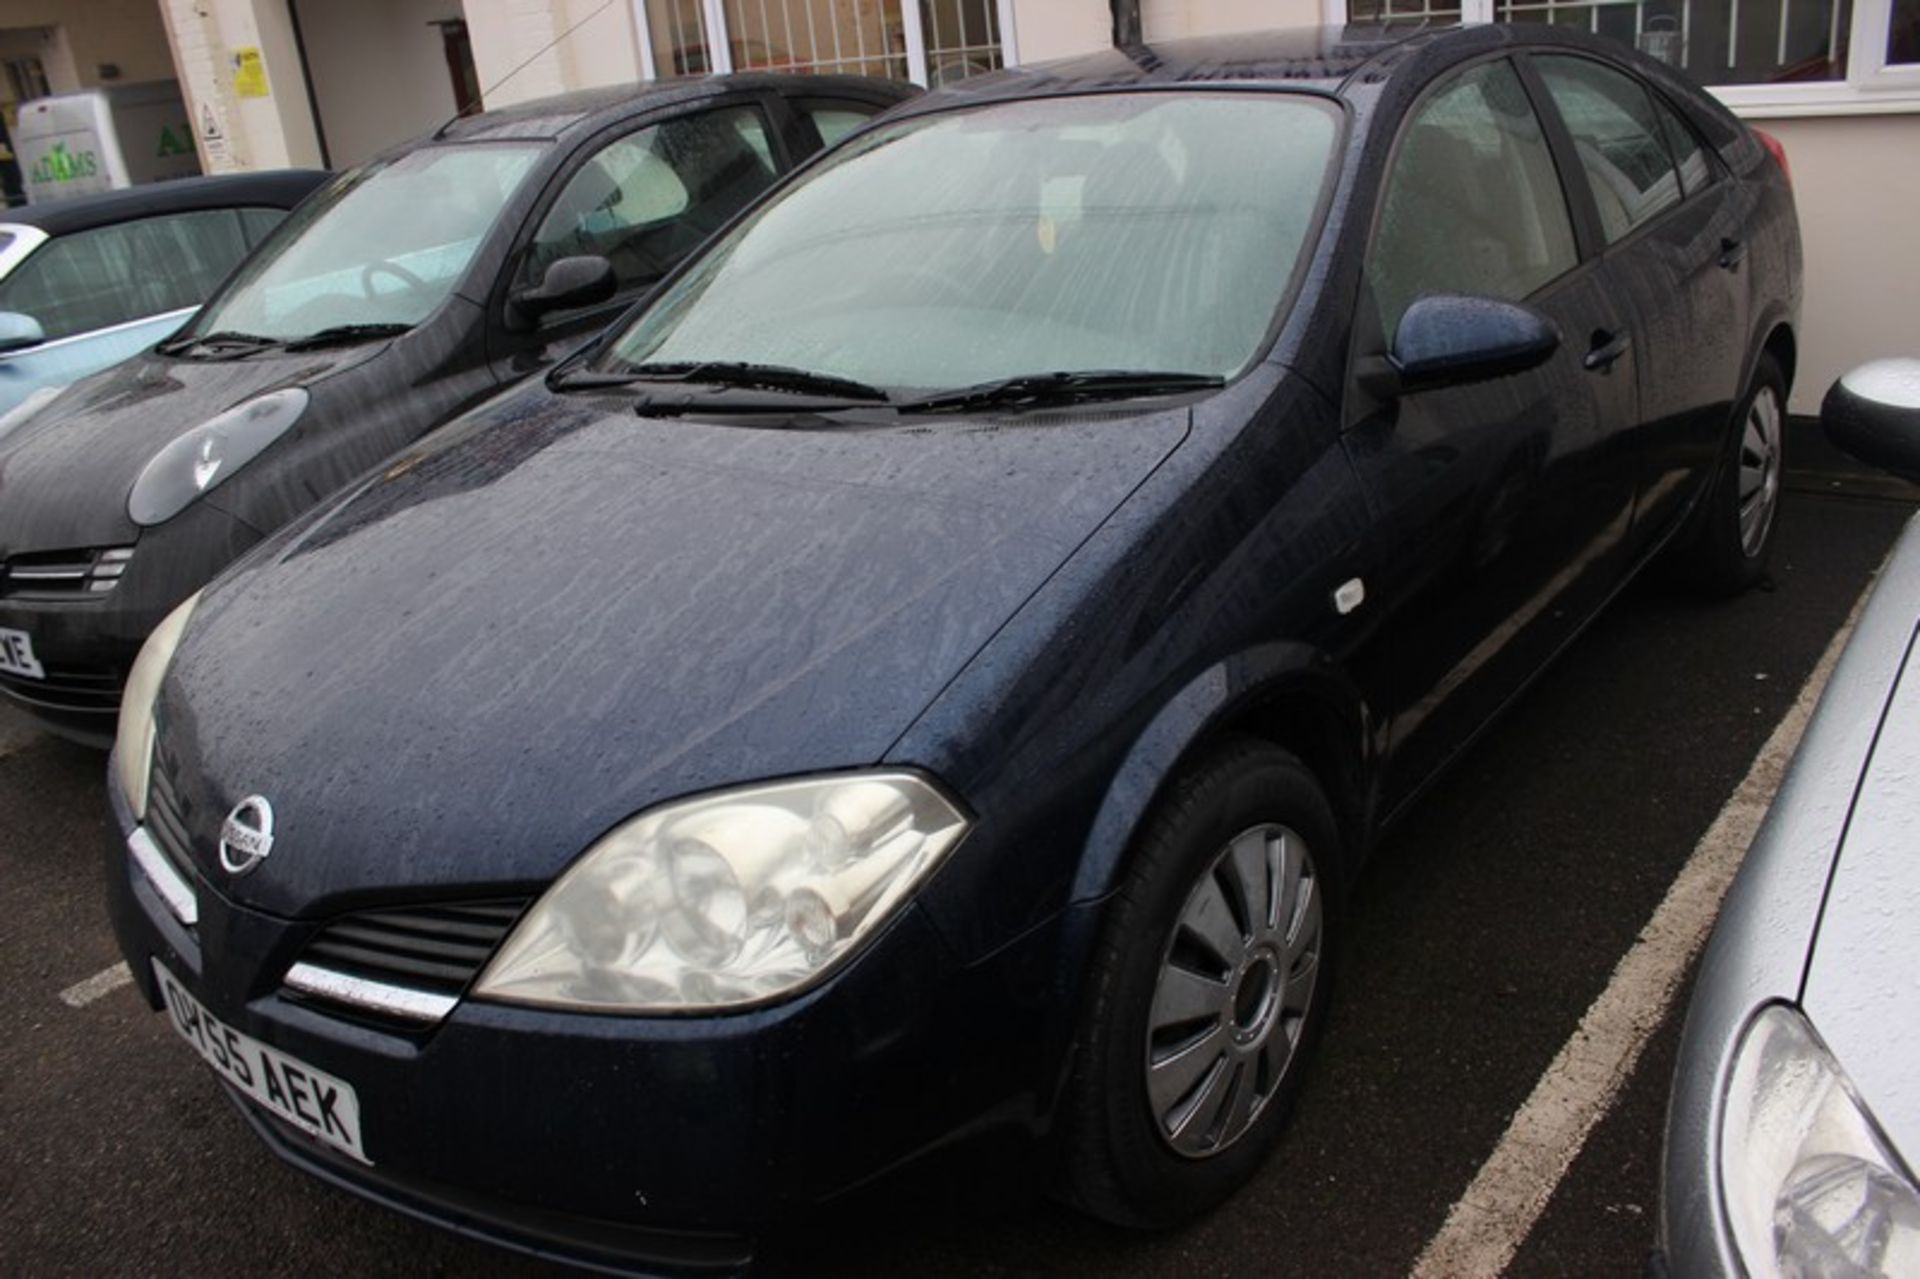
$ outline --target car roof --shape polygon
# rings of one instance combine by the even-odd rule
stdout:
[[[263,206],[289,209],[332,175],[320,170],[289,169],[178,179],[0,210],[0,223],[37,228],[51,237],[161,214],[242,206]]]
[[[541,98],[454,119],[430,136],[435,140],[555,140],[573,132],[591,132],[634,115],[725,94],[760,90],[807,97],[852,95],[860,97],[903,100],[914,93],[912,86],[862,77],[758,73],[739,73],[728,75],[669,78],[646,83],[601,87]]]

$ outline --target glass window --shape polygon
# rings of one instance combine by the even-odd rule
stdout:
[[[39,321],[49,341],[196,305],[203,301],[249,250],[236,211],[220,209],[159,216],[58,237],[45,244],[0,284],[0,310],[26,313]]]
[[[1002,48],[998,22],[998,7],[994,0],[918,0],[928,73],[927,86],[932,89],[1002,67]]]
[[[1495,20],[1506,22],[1538,22],[1572,26],[1619,40],[1686,72],[1689,78],[1705,86],[1845,79],[1845,34],[1852,17],[1853,0],[1495,0]]]
[[[1609,244],[1682,199],[1679,181],[1650,97],[1637,80],[1587,59],[1551,55],[1536,57],[1537,66],[1571,134],[1594,197]]]
[[[237,332],[284,340],[296,340],[325,328],[351,324],[415,324],[429,316],[456,286],[501,211],[545,147],[525,144],[453,144],[424,147],[391,159],[370,162],[305,200],[289,217],[285,234],[277,235],[205,309],[193,324],[194,333]]]
[[[289,211],[270,208],[249,208],[239,210],[243,230],[249,249],[257,247],[271,231],[286,219]]]
[[[877,110],[872,107],[847,103],[810,103],[800,104],[814,124],[824,146],[833,146],[848,134],[866,123]]]
[[[1713,182],[1713,169],[1706,150],[1690,127],[1683,122],[1676,111],[1656,95],[1654,101],[1666,141],[1679,170],[1684,195],[1690,196]]]
[[[873,76],[903,80],[908,78],[904,36],[900,15],[901,0],[834,0],[829,4],[812,0],[720,0],[733,71],[770,71]]]
[[[606,367],[649,361],[748,361],[800,367],[900,389],[944,389],[1030,373],[1091,369],[1234,375],[1257,356],[1312,230],[1340,118],[1328,105],[1307,96],[1154,92],[1011,102],[880,125],[849,141],[800,183],[788,187],[710,250],[611,345]]]
[[[569,256],[596,255],[609,259],[621,290],[656,280],[773,182],[775,171],[764,122],[755,108],[737,108],[710,112],[652,127],[616,140],[587,160],[569,179],[537,230],[519,274],[521,285],[537,284],[553,261]]]
[[[1409,304],[1425,295],[1457,293],[1520,301],[1578,262],[1570,217],[1541,127],[1513,67],[1500,60],[1468,69],[1429,98],[1418,110],[1401,137],[1388,181],[1366,274],[1385,338],[1393,333]]]
[[[1349,16],[1351,22],[1380,24],[1388,27],[1414,25],[1430,22],[1448,23],[1460,21],[1462,8],[1458,0],[1349,0]]]
[[[1889,65],[1896,65],[1920,63],[1920,0],[1892,0],[1885,62]]]

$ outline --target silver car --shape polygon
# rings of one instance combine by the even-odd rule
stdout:
[[[1920,823],[1920,658],[1913,653],[1920,608],[1920,517],[1905,530],[1838,665],[1770,812],[1725,902],[1688,1013],[1668,1117],[1658,1253],[1652,1270],[1680,1276],[1920,1277],[1920,1187],[1913,1170],[1920,1153]],[[1884,360],[1856,369],[1834,386],[1822,410],[1826,430],[1847,452],[1920,482],[1920,360]]]
[[[328,174],[315,170],[284,171],[177,180],[0,211],[0,413],[137,354],[180,327],[244,257]]]

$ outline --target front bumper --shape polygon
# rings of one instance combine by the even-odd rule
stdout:
[[[112,745],[125,678],[147,635],[173,608],[260,539],[254,530],[203,501],[161,528],[150,530],[133,542],[134,554],[116,586],[106,593],[68,598],[0,593],[0,627],[26,632],[46,677],[42,679],[0,673],[0,694],[51,732],[102,751]]]
[[[279,982],[323,920],[283,920],[233,905],[193,868],[198,924],[183,927],[123,844],[132,823],[115,793],[118,840],[108,855],[109,906],[119,943],[144,996],[158,1009],[155,958],[228,1026],[350,1083],[358,1095],[369,1168],[320,1144],[235,1093],[234,1101],[276,1154],[326,1180],[410,1215],[518,1250],[611,1269],[732,1270],[749,1259],[752,1237],[968,1133],[1036,1132],[1049,1016],[1032,998],[1034,971],[1065,917],[978,965],[960,967],[922,912],[910,908],[861,956],[823,985],[779,1006],[726,1016],[642,1018],[576,1014],[464,1001],[432,1028],[396,1029],[314,1005]]]

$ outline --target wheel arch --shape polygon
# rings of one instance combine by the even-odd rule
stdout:
[[[1097,900],[1115,888],[1125,868],[1135,831],[1164,789],[1181,768],[1224,736],[1251,736],[1294,753],[1305,764],[1329,797],[1344,846],[1338,878],[1348,882],[1357,868],[1371,828],[1372,716],[1366,701],[1344,670],[1311,646],[1291,641],[1256,646],[1202,671],[1171,696],[1136,737],[1111,781],[1094,818],[1074,883],[1072,900],[1081,903]]]

